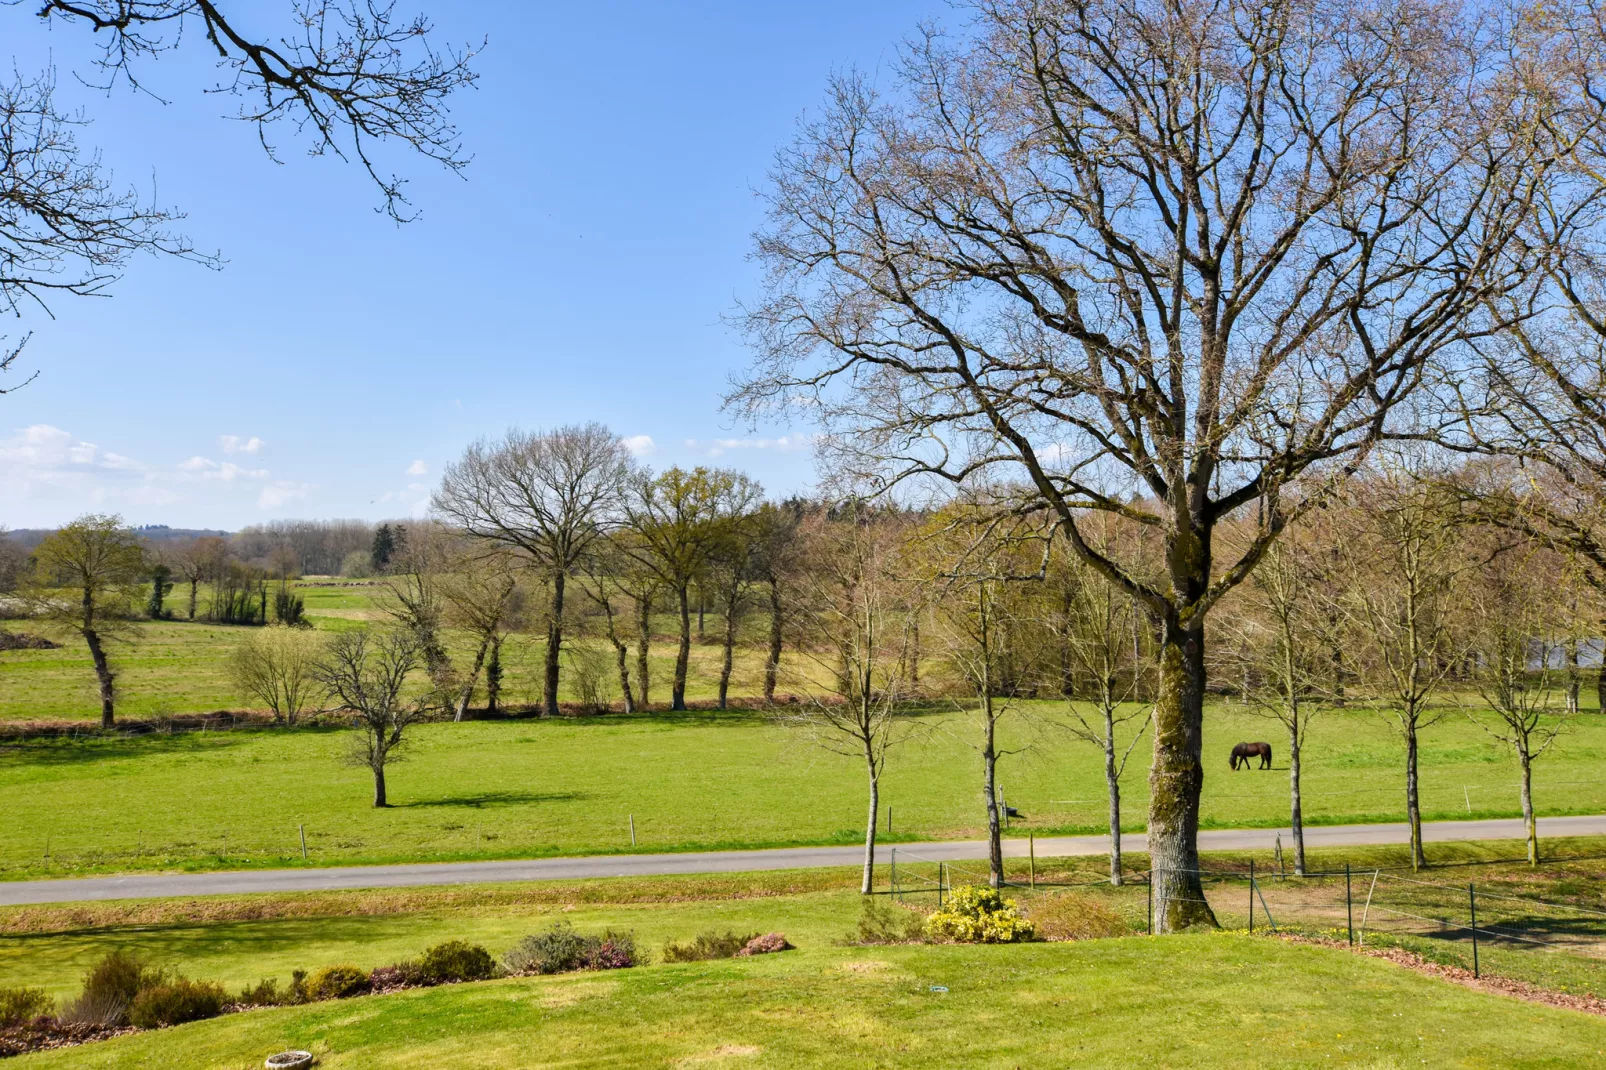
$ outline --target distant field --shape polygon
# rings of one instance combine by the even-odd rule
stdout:
[[[342,764],[347,734],[339,729],[250,729],[123,738],[88,737],[13,742],[0,747],[0,875],[13,878],[48,873],[301,864],[298,827],[305,824],[311,864],[627,852],[632,815],[641,851],[855,842],[863,835],[864,782],[858,763],[823,751],[757,712],[693,713],[433,724],[416,729],[408,758],[389,775],[392,809],[373,811],[367,771]],[[909,720],[916,734],[892,754],[882,791],[895,839],[978,837],[985,821],[974,725],[959,713],[929,713]],[[1100,755],[1051,728],[1055,703],[1041,702],[1006,727],[1004,745],[1022,750],[1001,762],[1001,786],[1009,802],[1028,816],[1013,831],[1099,832],[1105,824]],[[1311,823],[1398,820],[1404,814],[1400,748],[1372,714],[1352,710],[1319,719],[1306,754],[1306,818]],[[1426,733],[1422,758],[1423,794],[1428,819],[1516,814],[1515,763],[1474,725],[1457,716]],[[1206,714],[1204,824],[1215,827],[1283,825],[1287,819],[1285,758],[1271,771],[1227,771],[1226,751],[1241,738],[1278,738],[1264,721],[1233,705],[1217,705]],[[1606,719],[1590,714],[1537,766],[1536,803],[1545,814],[1606,812],[1606,784],[1597,774],[1606,755]],[[1147,741],[1143,741],[1125,776],[1126,826],[1140,829],[1146,817]]]
[[[110,656],[118,676],[118,715],[133,718],[211,711],[248,709],[258,704],[237,691],[227,671],[234,649],[253,628],[183,621],[136,623],[132,641],[113,645]],[[59,650],[0,651],[0,720],[99,720],[98,684],[84,643],[68,639]],[[295,591],[304,599],[307,615],[318,630],[336,631],[385,617],[375,606],[375,588],[368,586],[320,586],[298,584]],[[504,704],[523,705],[540,701],[545,640],[535,634],[518,634],[504,644]],[[653,622],[659,635],[651,648],[652,700],[667,704],[675,652],[675,619],[662,615]],[[693,646],[687,698],[694,701],[715,698],[721,652],[718,644],[698,643]],[[738,648],[732,694],[752,696],[762,692],[762,654],[749,644]],[[468,662],[474,656],[464,635],[447,632],[448,646],[453,656]],[[182,617],[187,603],[181,590],[168,603]],[[710,615],[707,634],[710,642],[720,634],[722,626]],[[602,649],[602,642],[584,638],[576,628],[576,643]],[[575,699],[570,680],[559,695],[564,702]],[[0,622],[0,627],[26,631],[23,622]],[[768,626],[754,613],[750,627],[756,630]],[[617,700],[617,685],[610,677],[610,693]]]

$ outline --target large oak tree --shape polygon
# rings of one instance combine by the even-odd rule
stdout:
[[[824,107],[779,154],[768,189],[769,222],[756,241],[768,286],[744,315],[759,357],[731,401],[752,412],[799,401],[824,421],[843,460],[888,483],[917,478],[1019,484],[1016,508],[1046,508],[1073,552],[1145,607],[1161,633],[1149,831],[1159,929],[1213,921],[1197,875],[1206,616],[1248,574],[1286,525],[1344,479],[1399,422],[1431,361],[1500,326],[1492,299],[1527,282],[1532,260],[1514,240],[1557,153],[1533,118],[1513,36],[1489,9],[1452,3],[1273,0],[977,0],[965,34],[922,33],[879,87],[860,74],[838,78]],[[1164,542],[1165,572],[1157,582],[1085,537],[1086,510],[1118,512]],[[1227,560],[1217,560],[1214,533],[1225,518],[1248,511],[1254,532]]]

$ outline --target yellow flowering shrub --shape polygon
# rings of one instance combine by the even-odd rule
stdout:
[[[953,890],[943,908],[927,917],[924,930],[930,939],[946,942],[975,943],[1007,943],[1031,940],[1034,936],[1034,925],[1019,913],[1015,900],[1003,898],[995,888],[964,885]]]

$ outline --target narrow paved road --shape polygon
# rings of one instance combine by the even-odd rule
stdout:
[[[835,846],[742,851],[598,856],[486,862],[358,866],[0,882],[0,906],[158,897],[423,886],[474,883],[732,872],[860,865],[863,847]],[[1408,826],[1403,823],[1308,827],[1305,834],[1307,847],[1402,844],[1408,841]],[[1423,835],[1427,842],[1520,839],[1525,834],[1520,818],[1427,823]],[[943,841],[895,845],[900,857],[936,861],[982,860],[986,857],[986,841]],[[1244,830],[1216,830],[1200,832],[1200,847],[1205,850],[1271,849],[1281,828]],[[1046,837],[1036,841],[1036,853],[1043,858],[1103,854],[1108,847],[1105,836]],[[1540,834],[1546,837],[1606,834],[1606,815],[1540,818]],[[1029,847],[1024,838],[1004,841],[1005,856],[1024,857]],[[1145,835],[1124,836],[1123,846],[1139,852],[1147,848]],[[885,846],[877,854],[883,864],[890,856]]]

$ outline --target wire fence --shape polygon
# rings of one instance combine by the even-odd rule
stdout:
[[[1383,867],[1330,869],[1296,877],[1283,866],[1248,863],[1240,868],[1147,871],[1128,875],[1122,887],[1105,880],[1069,882],[1063,861],[1035,859],[1008,859],[1005,884],[1022,897],[1030,917],[1033,895],[1057,895],[1067,890],[1099,900],[1122,916],[1131,931],[1153,933],[1170,927],[1164,919],[1207,912],[1222,928],[1321,938],[1363,949],[1400,948],[1444,965],[1464,967],[1476,977],[1488,973],[1567,991],[1606,992],[1606,902],[1600,882],[1575,872],[1535,870],[1520,862],[1483,862],[1475,880],[1455,880],[1455,870],[1421,872]],[[884,892],[911,909],[937,910],[957,886],[990,884],[987,862],[936,859],[899,847],[882,874]],[[1558,864],[1591,859],[1559,859]]]

